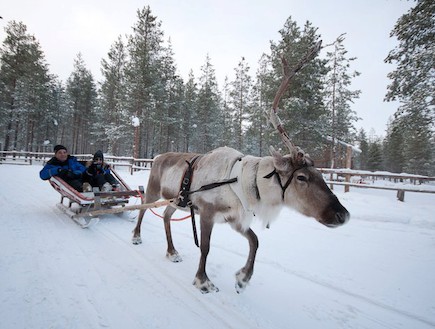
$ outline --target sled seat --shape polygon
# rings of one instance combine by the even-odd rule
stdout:
[[[76,203],[81,207],[93,208],[93,210],[98,209],[104,206],[109,206],[124,205],[128,203],[130,197],[141,197],[143,194],[143,187],[139,187],[139,190],[132,190],[113,169],[112,173],[120,184],[120,186],[123,191],[97,192],[80,192],[71,187],[71,186],[58,176],[54,176],[49,179],[50,184],[61,196],[61,203],[62,205],[65,198],[69,200],[69,206],[70,208],[72,203]]]

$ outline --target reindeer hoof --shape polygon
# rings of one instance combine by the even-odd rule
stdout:
[[[139,236],[137,237],[133,237],[132,239],[132,243],[136,245],[141,244],[142,242],[141,237]]]
[[[212,292],[217,292],[220,290],[208,279],[201,283],[201,281],[197,278],[195,278],[194,282],[193,280],[193,285],[200,290],[200,292],[204,294]]]
[[[237,293],[239,294],[243,292],[244,292],[245,289],[248,283],[246,282],[242,282],[238,281],[237,283],[236,281],[235,288]]]
[[[236,281],[235,288],[237,293],[239,294],[243,292],[248,284],[250,279],[250,275],[249,277],[243,270],[239,270],[236,274]]]
[[[177,253],[179,252],[172,253],[172,254],[168,252],[167,252],[166,256],[170,261],[175,263],[182,262],[182,257]]]

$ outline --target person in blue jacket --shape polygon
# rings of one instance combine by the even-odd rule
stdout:
[[[82,174],[86,171],[86,167],[79,162],[78,162],[76,157],[69,155],[67,150],[65,146],[61,145],[56,145],[54,148],[55,155],[49,160],[40,172],[40,178],[43,180],[47,180],[54,176],[58,176],[75,189],[80,192],[83,192],[83,185]]]

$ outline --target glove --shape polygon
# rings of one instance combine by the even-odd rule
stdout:
[[[58,169],[58,173],[57,175],[62,178],[66,178],[68,174],[68,170],[66,169],[60,168]]]
[[[74,173],[70,170],[65,169],[61,168],[58,171],[58,176],[62,178],[63,179],[75,179],[76,177]]]
[[[92,164],[86,171],[87,174],[91,176],[95,176],[97,174],[97,170],[96,165]]]

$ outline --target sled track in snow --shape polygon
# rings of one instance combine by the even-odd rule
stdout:
[[[165,294],[168,293],[178,304],[186,306],[193,301],[197,306],[196,308],[190,307],[190,311],[199,317],[203,317],[204,321],[210,323],[210,328],[214,328],[218,329],[223,328],[244,328],[248,329],[257,328],[261,328],[258,324],[247,320],[231,308],[223,306],[220,294],[213,294],[203,295],[192,285],[176,276],[178,272],[176,266],[180,264],[173,264],[164,257],[158,259],[162,261],[157,261],[148,255],[149,250],[145,249],[146,242],[138,246],[131,243],[131,236],[122,237],[109,229],[109,228],[99,224],[92,228],[99,236],[127,249],[129,253],[129,257],[134,257],[138,265],[144,263],[143,271],[147,271],[147,275],[151,275],[153,279],[165,287]],[[191,299],[188,304],[178,296],[189,295]],[[173,270],[169,271],[163,267],[164,262],[172,266]],[[213,322],[210,317],[215,320],[216,326],[213,326]],[[234,298],[237,298],[237,294],[233,290]],[[163,255],[163,250],[158,253]],[[219,315],[225,313],[225,317]]]
[[[309,276],[304,274],[298,273],[297,271],[287,268],[276,262],[260,260],[256,263],[260,263],[278,268],[284,273],[315,284],[323,287],[338,293],[354,298],[358,300],[394,313],[407,318],[424,324],[435,328],[435,322],[427,319],[423,317],[404,310],[399,309],[389,305],[364,296],[347,290],[329,283]]]
[[[360,301],[382,309],[423,324],[435,328],[435,321],[428,319],[416,314],[392,306],[378,301],[374,299],[350,291],[332,284],[298,272],[292,269],[286,267],[276,262],[257,259],[255,263],[267,265],[279,270],[287,275],[295,277],[322,287],[337,293],[342,294]],[[215,248],[235,256],[240,257],[243,261],[247,255],[246,253],[237,251],[220,244],[214,244],[212,248]],[[182,237],[184,239],[190,240],[193,238],[184,232],[177,232],[175,239]],[[158,224],[152,222],[150,225],[157,231],[161,231],[162,239],[164,234],[163,227],[160,228]],[[377,322],[386,327],[391,327],[386,323],[381,323],[380,320],[366,315],[366,317],[375,322]],[[170,280],[175,279],[166,273],[165,273]],[[185,290],[186,286],[179,285]],[[232,233],[238,235],[237,231]],[[241,235],[240,238],[243,242],[243,238]]]

